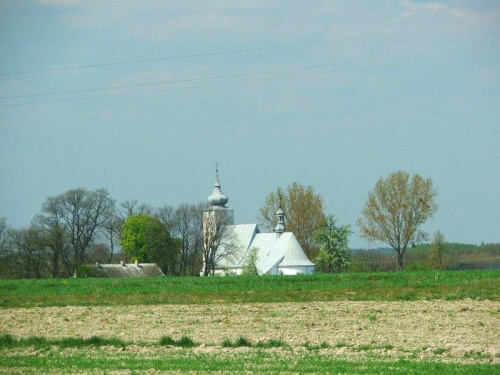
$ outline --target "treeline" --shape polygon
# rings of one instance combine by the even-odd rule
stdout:
[[[132,200],[118,204],[109,195],[107,189],[98,189],[91,191],[84,189],[73,189],[54,197],[50,197],[43,203],[40,214],[36,215],[28,228],[16,229],[8,227],[5,217],[0,219],[0,278],[61,278],[74,276],[82,265],[95,262],[106,263],[117,263],[121,260],[129,261],[127,254],[122,252],[120,243],[122,227],[129,217],[139,215],[151,217],[160,222],[168,236],[176,240],[166,243],[167,249],[162,249],[171,255],[169,263],[164,265],[163,271],[170,275],[198,275],[202,264],[202,211],[206,206],[202,204],[182,204],[177,207],[167,205],[155,207]]]
[[[480,245],[443,242],[440,256],[436,253],[436,245],[431,243],[417,245],[411,248],[405,255],[405,270],[429,270],[433,269],[448,270],[477,269],[500,269],[500,243],[492,243],[488,244],[482,243]],[[362,249],[352,250],[352,262],[349,272],[375,272],[380,271],[389,272],[397,270],[396,255],[393,249],[389,248],[383,248],[370,250]]]

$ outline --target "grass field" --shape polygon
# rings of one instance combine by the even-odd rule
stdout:
[[[441,299],[454,300],[466,298],[500,300],[500,271],[424,271],[426,272],[323,274],[291,277],[273,276],[199,278],[195,277],[185,278],[109,279],[11,280],[0,280],[0,307],[69,306],[119,305],[237,303],[262,303],[353,300],[408,301],[423,299]]]
[[[101,279],[39,280],[0,281],[0,374],[71,374],[188,372],[253,373],[434,374],[500,374],[500,271],[461,272],[439,272],[321,275],[297,277]]]

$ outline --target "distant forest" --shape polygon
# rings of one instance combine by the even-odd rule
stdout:
[[[488,244],[482,243],[480,245],[456,243],[445,243],[444,245],[442,257],[440,262],[436,260],[433,254],[432,244],[419,244],[409,249],[405,255],[405,270],[419,270],[436,269],[451,270],[474,269],[500,269],[500,243],[492,243]],[[396,254],[392,248],[380,248],[376,249],[352,249],[352,265],[348,271],[352,272],[391,271],[396,271]]]

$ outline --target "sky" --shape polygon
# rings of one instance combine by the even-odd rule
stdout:
[[[354,232],[350,239],[351,247],[379,247],[360,238],[355,222],[377,180],[399,170],[432,179],[438,192],[439,211],[423,227],[430,234],[440,230],[448,241],[477,244],[500,241],[500,1],[414,1],[221,1],[31,0],[21,1],[0,0],[0,217],[6,217],[8,225],[16,228],[27,227],[46,199],[74,188],[96,189],[104,186],[118,203],[132,199],[155,206],[203,202],[212,192],[218,162],[220,181],[238,223],[254,223],[267,195],[279,186],[285,187],[294,181],[311,186],[323,197],[326,214],[333,214],[341,225],[350,224]]]

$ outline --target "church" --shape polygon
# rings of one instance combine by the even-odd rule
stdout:
[[[313,274],[316,267],[308,258],[293,233],[286,232],[285,221],[285,214],[280,208],[276,214],[276,226],[274,232],[268,233],[261,232],[257,224],[234,224],[234,210],[226,206],[228,198],[222,191],[218,175],[218,170],[216,170],[216,180],[212,194],[208,198],[209,207],[205,210],[203,219],[205,228],[209,227],[210,218],[223,213],[228,223],[223,229],[226,238],[230,238],[231,245],[223,241],[219,244],[217,251],[219,255],[214,267],[214,275],[241,275],[244,267],[252,253],[256,254],[255,265],[259,275],[284,275]],[[204,230],[204,237],[211,231]]]

